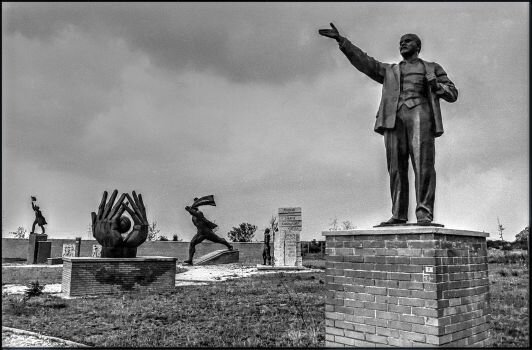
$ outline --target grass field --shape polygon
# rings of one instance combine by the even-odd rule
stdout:
[[[489,264],[490,294],[490,304],[492,315],[491,325],[493,333],[494,346],[501,347],[529,347],[529,270],[522,265],[518,264]]]
[[[134,294],[65,300],[50,296],[31,298],[25,307],[16,302],[21,296],[6,296],[2,300],[3,325],[10,327],[36,331],[89,345],[105,347],[134,347],[203,346],[213,347],[300,346],[324,346],[324,285],[320,273],[308,274],[301,275],[283,274],[267,275],[216,283],[207,286],[189,286],[179,287],[172,293],[145,295]]]
[[[189,286],[177,287],[173,293],[112,295],[92,298],[63,300],[49,295],[32,298],[25,305],[19,301],[21,297],[14,295],[4,296],[2,301],[3,325],[37,332],[99,347],[166,347],[170,346],[245,347],[261,347],[284,346],[307,347],[324,346],[324,298],[325,294],[324,271],[297,275],[285,274],[266,275],[214,283],[207,286]],[[529,346],[528,269],[524,264],[489,264],[490,291],[494,347],[525,347]],[[316,267],[324,264],[322,259],[305,260],[304,264]]]

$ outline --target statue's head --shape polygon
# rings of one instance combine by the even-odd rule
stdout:
[[[419,53],[421,49],[421,41],[419,37],[415,34],[406,34],[401,37],[399,45],[400,47],[400,52],[403,57],[409,57],[413,55],[414,54],[419,54]]]
[[[268,233],[270,233],[270,229],[268,228],[267,227],[265,231],[266,235]]]

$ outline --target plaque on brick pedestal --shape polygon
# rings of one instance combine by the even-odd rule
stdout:
[[[427,346],[463,347],[468,346],[481,347],[490,346],[490,330],[489,287],[486,238],[488,233],[426,226],[397,226],[363,230],[333,231],[322,232],[326,239],[326,284],[327,294],[325,310],[326,334],[326,346],[378,347],[383,346],[416,347]]]

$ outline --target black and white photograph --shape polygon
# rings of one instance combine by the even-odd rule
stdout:
[[[365,347],[529,347],[530,107],[530,3],[523,2],[2,2],[2,348],[49,347],[145,348],[206,347]]]

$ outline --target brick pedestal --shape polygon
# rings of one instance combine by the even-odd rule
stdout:
[[[489,332],[489,287],[486,238],[489,234],[481,232],[458,230],[437,227],[399,226],[364,230],[334,231],[322,232],[326,239],[326,275],[327,293],[325,314],[326,318],[326,345],[367,347],[392,346],[404,347],[421,346],[482,347],[490,345]]]
[[[103,294],[134,291],[170,291],[175,288],[176,258],[168,257],[109,258],[108,258],[63,257],[62,294],[69,296],[77,296]]]

